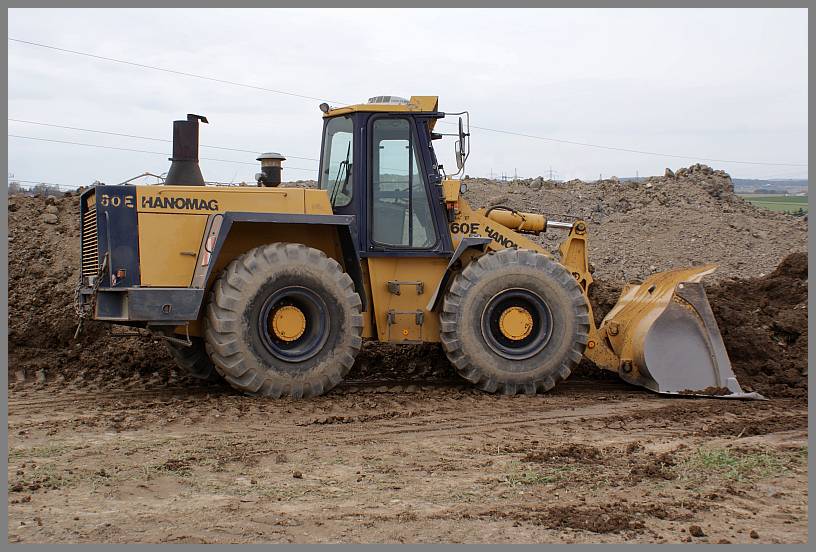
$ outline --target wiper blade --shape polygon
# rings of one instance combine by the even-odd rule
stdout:
[[[331,205],[334,206],[338,193],[340,190],[340,185],[339,187],[341,177],[344,173],[345,168],[344,188],[348,185],[349,173],[348,168],[350,164],[350,156],[351,142],[349,142],[346,159],[340,163],[336,177],[332,187],[332,193],[330,201]]]

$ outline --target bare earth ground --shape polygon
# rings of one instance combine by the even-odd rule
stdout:
[[[765,402],[666,398],[614,381],[569,381],[548,395],[509,397],[486,395],[454,381],[423,385],[344,384],[326,396],[302,402],[246,398],[222,387],[196,385],[173,378],[162,381],[135,376],[107,382],[12,383],[9,401],[9,538],[11,542],[596,542],[807,542],[807,414],[804,400],[783,398]]]

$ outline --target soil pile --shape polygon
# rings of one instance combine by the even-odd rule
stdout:
[[[652,273],[678,267],[717,262],[721,266],[707,281],[715,281],[726,278],[759,277],[772,271],[785,255],[793,251],[807,251],[807,222],[800,218],[756,208],[735,194],[732,181],[727,173],[699,164],[659,177],[647,177],[638,182],[609,179],[592,182],[579,181],[555,182],[539,178],[506,182],[484,179],[470,179],[465,197],[476,207],[502,205],[519,210],[546,213],[554,220],[571,220],[581,218],[589,223],[590,236],[589,253],[598,278],[613,281],[630,281],[643,279]],[[553,252],[564,238],[565,231],[553,230],[533,239]]]
[[[152,337],[130,338],[111,338],[108,325],[88,322],[77,340],[73,338],[78,321],[74,307],[74,295],[79,276],[79,208],[78,195],[69,193],[61,197],[37,195],[33,197],[13,196],[9,198],[9,355],[10,382],[24,375],[28,377],[60,376],[70,379],[78,377],[94,378],[139,373],[168,372],[173,362],[162,345]]]
[[[771,397],[784,396],[807,397],[808,325],[807,303],[808,299],[808,283],[807,254],[794,253],[784,259],[772,273],[764,277],[745,280],[726,280],[708,288],[707,293],[736,375],[741,383]]]

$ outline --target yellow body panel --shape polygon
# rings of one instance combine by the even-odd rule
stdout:
[[[223,212],[243,212],[309,214],[332,214],[327,191],[295,188],[227,187],[198,186],[138,186],[137,201],[142,286],[188,287],[191,282],[208,215]],[[300,235],[315,233],[304,227],[297,231],[290,225],[273,230],[267,224],[255,237],[247,240],[238,233],[235,239],[232,231],[227,244],[233,250],[225,249],[226,257],[222,254],[218,261],[231,261],[236,255],[247,251],[239,244],[247,241],[259,245],[273,241],[289,241],[308,244],[309,239]],[[319,248],[335,259],[342,259],[338,246],[325,239],[317,239]]]
[[[189,186],[139,186],[136,191],[139,222],[140,266],[143,286],[188,287],[191,283],[208,216],[222,212],[289,213],[294,214],[333,214],[326,190],[291,188]],[[342,252],[336,232],[316,231],[313,225],[293,224],[235,223],[215,264],[210,280],[206,284],[207,290],[221,271],[236,257],[257,246],[275,242],[301,243],[320,250],[342,263]],[[372,335],[371,317],[364,313],[364,338]],[[189,326],[190,335],[200,335],[200,325],[197,320]]]
[[[297,188],[237,187],[205,186],[138,186],[137,191],[137,207],[139,212],[168,213],[209,214],[228,211],[240,212],[332,214],[326,191]]]
[[[397,343],[426,342],[439,342],[439,322],[438,313],[427,310],[428,303],[448,264],[448,259],[437,257],[369,257],[367,261],[371,285],[371,294],[379,340]],[[399,294],[394,294],[393,289],[399,289]]]
[[[141,283],[142,287],[190,287],[201,242],[207,219],[207,215],[182,215],[170,216],[154,213],[139,213],[138,218]]]

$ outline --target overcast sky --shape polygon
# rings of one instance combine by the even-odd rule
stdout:
[[[194,10],[10,9],[9,37],[155,66],[345,103],[357,103],[375,95],[439,95],[441,111],[470,111],[472,125],[577,142],[703,158],[774,163],[807,164],[807,10]],[[165,139],[171,138],[171,121],[191,112],[208,116],[210,125],[202,125],[201,144],[258,151],[276,150],[290,157],[284,166],[284,179],[315,178],[318,162],[294,157],[318,158],[322,123],[317,100],[257,90],[120,64],[9,41],[9,118]],[[144,172],[164,173],[168,167],[169,143],[9,122],[9,134],[167,153],[158,155],[9,138],[9,172],[19,179],[80,185],[97,180],[113,184]],[[468,174],[549,175],[564,179],[658,174],[696,161],[592,148],[473,129]],[[737,177],[807,177],[807,166],[756,165],[707,161]],[[251,181],[257,169],[254,165],[202,160],[202,171],[207,181]],[[255,164],[254,154],[202,148],[200,156]],[[441,162],[453,169],[452,141],[435,142]]]

